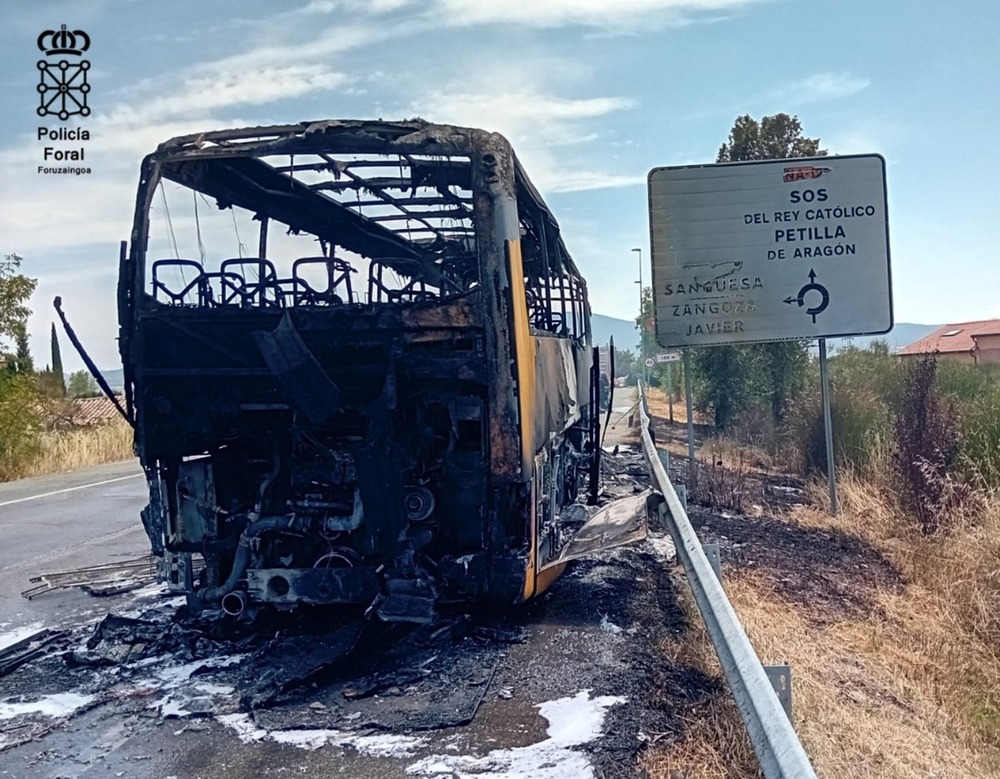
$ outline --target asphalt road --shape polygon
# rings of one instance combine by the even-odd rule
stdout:
[[[445,669],[411,687],[408,681],[374,696],[374,704],[408,712],[419,701],[421,685],[430,683],[432,692],[465,685],[482,697],[477,715],[469,725],[426,730],[369,728],[358,732],[319,726],[275,729],[257,711],[247,713],[240,696],[239,674],[246,655],[162,654],[138,662],[83,668],[57,656],[27,664],[0,680],[0,779],[122,777],[126,779],[212,777],[235,779],[294,775],[386,779],[500,776],[510,779],[546,779],[635,776],[643,743],[682,731],[679,716],[659,699],[657,689],[663,678],[701,690],[705,681],[687,668],[665,669],[655,649],[665,636],[685,628],[665,561],[670,553],[668,540],[659,538],[574,563],[544,597],[484,624],[487,631],[515,628],[522,638],[500,648],[483,667],[486,681],[470,683],[457,669]],[[31,575],[139,556],[149,549],[137,515],[145,500],[145,485],[136,463],[123,463],[76,473],[0,485],[0,636],[29,625],[78,626],[74,641],[83,642],[106,612],[149,615],[148,606],[170,614],[177,604],[153,593],[96,599],[76,590],[46,594],[30,602],[20,597]],[[605,445],[608,449],[629,439],[627,392],[617,399]],[[307,690],[296,716],[322,719],[325,708],[309,702]]]
[[[95,608],[94,599],[80,592],[57,592],[29,601],[19,594],[29,586],[29,578],[37,573],[72,569],[141,555],[148,552],[148,542],[139,520],[139,512],[146,501],[146,487],[138,461],[128,461],[67,473],[0,484],[0,633],[40,622],[52,626],[77,621],[81,613]]]

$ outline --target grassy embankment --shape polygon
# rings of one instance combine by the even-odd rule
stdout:
[[[132,458],[132,430],[122,419],[116,419],[108,423],[67,430],[39,431],[31,433],[31,438],[19,447],[14,458],[0,459],[0,482],[28,477],[68,471],[105,463],[124,460]]]
[[[774,559],[754,552],[752,541],[732,550],[728,566],[723,539],[725,588],[763,662],[790,662],[793,674],[794,724],[820,776],[843,778],[975,777],[1000,776],[1000,495],[997,484],[996,430],[1000,425],[1000,390],[989,376],[981,381],[967,371],[947,369],[936,378],[945,405],[957,408],[958,423],[950,433],[958,445],[934,495],[937,505],[929,506],[932,525],[919,518],[909,490],[899,479],[900,444],[892,439],[919,425],[922,414],[883,413],[898,401],[876,383],[892,383],[903,371],[895,364],[866,365],[862,358],[852,379],[845,371],[835,421],[843,463],[838,475],[841,510],[836,518],[828,516],[825,479],[814,476],[805,483],[805,501],[781,504],[764,485],[768,476],[808,457],[808,442],[765,453],[727,441],[706,441],[701,448],[722,470],[744,487],[742,515],[725,520],[826,546],[831,565],[812,562],[796,571],[793,557],[808,550],[791,546]],[[646,761],[652,778],[728,778],[756,776],[756,762],[734,705],[725,692],[692,705],[680,741],[659,744]],[[692,629],[661,646],[664,655],[721,675],[695,607],[686,596]],[[662,420],[666,417],[666,401],[653,398],[651,411]],[[676,441],[666,446],[680,456],[684,448]]]

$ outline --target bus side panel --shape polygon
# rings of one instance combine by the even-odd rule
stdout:
[[[531,496],[527,526],[527,533],[530,548],[523,590],[523,599],[527,600],[535,594],[537,561],[537,484],[535,460],[535,415],[536,365],[535,340],[531,335],[528,320],[523,268],[519,240],[505,242],[508,275],[510,282],[511,313],[514,345],[514,363],[517,389],[521,451],[521,473],[527,479],[531,479]]]
[[[524,276],[519,241],[507,241],[506,246],[509,266],[512,306],[517,387],[520,426],[522,473],[530,474],[538,445],[546,442],[545,428],[539,426],[536,420],[540,418],[540,409],[536,406],[538,381],[536,349],[537,340],[531,335],[528,320]]]
[[[578,364],[584,361],[587,350],[575,347],[570,339],[539,336],[535,337],[536,367],[535,413],[533,438],[539,447],[578,422],[588,398],[589,378],[580,383]]]

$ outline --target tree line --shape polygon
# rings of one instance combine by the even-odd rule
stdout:
[[[67,379],[64,373],[59,341],[53,322],[50,341],[50,362],[38,370],[29,345],[27,322],[31,312],[28,303],[37,286],[37,280],[22,273],[23,257],[11,252],[0,261],[0,480],[17,474],[25,463],[38,456],[42,445],[41,435],[46,418],[55,403],[64,398],[86,397],[100,394],[96,383],[86,370],[71,373]]]

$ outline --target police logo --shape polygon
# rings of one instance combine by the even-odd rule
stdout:
[[[90,48],[90,36],[82,30],[69,31],[64,24],[59,31],[46,30],[37,37],[38,48],[49,58],[59,57],[58,60],[41,60],[37,63],[40,79],[37,89],[40,96],[40,102],[37,112],[39,116],[54,116],[63,121],[74,115],[89,116],[90,112],[86,99],[91,89],[86,77],[91,63],[86,59],[70,60],[65,57],[79,58]]]

